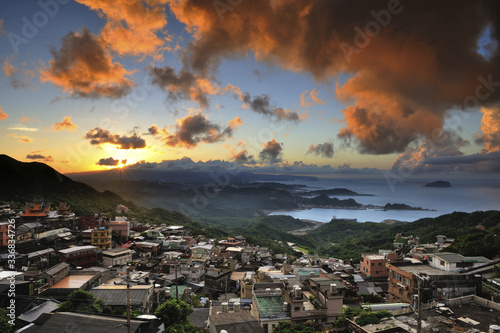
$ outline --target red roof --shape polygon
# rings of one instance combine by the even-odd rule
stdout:
[[[26,209],[25,213],[20,216],[23,217],[31,217],[29,216],[38,217],[44,217],[48,216],[48,212],[50,208],[50,206],[42,206],[42,204],[35,204],[34,203],[33,208],[26,208]]]

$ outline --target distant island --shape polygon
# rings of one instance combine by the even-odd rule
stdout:
[[[392,203],[387,203],[383,208],[384,211],[391,210],[409,210],[428,211],[434,211],[436,210],[427,209],[419,207],[413,207],[406,204],[401,203],[397,203],[391,204]]]
[[[424,187],[432,187],[443,188],[447,188],[451,187],[451,186],[450,182],[441,180],[437,181],[436,181],[429,183],[425,184]]]
[[[319,190],[307,192],[308,195],[318,195],[337,196],[375,196],[372,194],[360,194],[358,193],[345,188],[333,188],[335,189],[331,189]]]
[[[342,200],[335,198],[329,198],[326,194],[322,194],[313,198],[303,199],[300,205],[301,208],[351,208],[349,209],[355,208],[359,208],[363,206],[357,202],[353,199],[348,199]]]

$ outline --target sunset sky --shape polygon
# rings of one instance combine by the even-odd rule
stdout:
[[[0,80],[0,152],[20,160],[44,162],[64,173],[132,166],[141,161],[155,163],[187,157],[195,162],[221,160],[264,170],[287,170],[292,173],[371,172],[409,168],[417,172],[500,172],[500,54],[497,42],[500,38],[500,3],[496,1],[456,1],[450,2],[420,1],[187,0],[78,0],[0,1],[0,61],[2,65]]]

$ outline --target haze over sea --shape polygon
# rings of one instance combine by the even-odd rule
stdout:
[[[351,176],[344,176],[336,175],[331,177],[322,177],[315,181],[296,181],[280,182],[288,185],[297,184],[306,185],[306,190],[313,190],[337,188],[346,188],[361,194],[371,194],[375,196],[352,196],[356,201],[362,204],[371,204],[383,206],[388,203],[402,203],[415,207],[436,210],[434,211],[399,210],[382,211],[369,209],[365,210],[335,209],[313,208],[314,209],[275,212],[268,215],[287,215],[297,218],[329,223],[334,216],[338,219],[344,218],[349,219],[355,219],[359,222],[381,222],[385,220],[395,220],[412,222],[421,218],[434,217],[454,212],[467,212],[493,210],[500,210],[500,180],[487,175],[447,176],[435,176],[431,177],[417,176],[406,178],[401,182],[393,183],[392,187],[383,175]],[[425,184],[438,180],[448,180],[453,187],[445,188],[424,187]],[[337,197],[344,200],[349,197]]]

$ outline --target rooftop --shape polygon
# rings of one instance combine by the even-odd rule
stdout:
[[[60,289],[64,288],[73,289],[78,289],[80,288],[86,283],[94,277],[93,275],[69,275],[48,289]]]
[[[260,311],[260,314],[268,315],[271,314],[279,314],[283,313],[284,315],[284,310],[283,305],[285,301],[284,296],[262,296],[260,297],[256,297]]]
[[[249,312],[245,311],[240,311],[238,312],[218,313],[210,316],[211,322],[216,326],[218,331],[225,330],[229,332],[250,333],[255,333],[263,332],[262,328],[259,324],[256,318],[253,317]]]
[[[98,249],[94,246],[90,245],[86,245],[84,246],[75,246],[65,249],[59,250],[60,253],[67,254],[80,251],[95,249],[94,250]]]
[[[447,272],[433,267],[429,265],[424,264],[420,264],[404,263],[405,264],[392,265],[390,266],[413,274],[424,273],[428,275],[455,275],[459,273],[451,272]]]
[[[376,254],[366,254],[368,255],[363,255],[363,257],[369,260],[382,260],[386,259],[384,255]]]
[[[94,288],[90,290],[90,294],[91,293],[98,299],[102,299],[106,305],[115,306],[125,306],[127,303],[127,290],[126,286],[112,286],[115,287],[121,287],[119,288],[104,288],[106,289],[98,288]],[[130,305],[142,305],[149,294],[149,290],[152,286],[148,286],[148,288],[134,288],[135,286],[129,289],[130,295]]]

